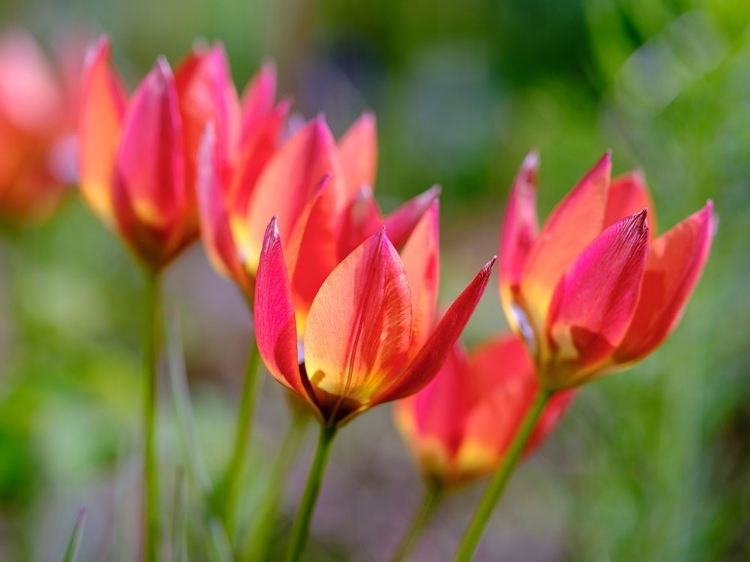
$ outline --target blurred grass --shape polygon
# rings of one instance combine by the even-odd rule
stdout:
[[[287,1],[36,1],[0,4],[0,21],[23,25],[49,40],[75,22],[112,34],[116,62],[132,86],[161,52],[176,63],[196,37],[224,40],[240,88],[265,56],[277,58],[282,86],[306,118],[324,110],[335,132],[341,133],[362,109],[373,108],[378,116],[381,160],[377,188],[386,208],[437,183],[442,183],[443,294],[448,300],[496,250],[500,213],[512,178],[528,148],[541,150],[540,210],[543,217],[607,148],[613,148],[616,173],[641,166],[652,186],[662,232],[713,197],[721,222],[708,267],[679,328],[658,352],[635,368],[586,388],[550,443],[519,472],[492,523],[478,559],[528,560],[747,560],[750,554],[750,359],[746,326],[750,320],[748,231],[750,227],[750,9],[742,0],[644,0],[409,2],[386,0],[364,6],[339,0],[317,3]],[[80,560],[129,559],[122,547],[136,515],[132,497],[137,484],[131,468],[137,457],[140,281],[119,243],[73,198],[52,222],[32,231],[5,233],[0,255],[0,560],[59,559],[79,505],[86,502],[89,515]],[[416,473],[390,425],[387,408],[352,423],[336,445],[313,531],[312,560],[386,560],[420,495]],[[185,315],[188,364],[201,443],[213,476],[218,474],[228,451],[250,320],[233,288],[212,274],[199,250],[182,257],[169,277],[170,300]],[[476,489],[448,501],[416,555],[419,560],[448,560],[478,496]],[[280,391],[268,381],[261,402],[252,474],[262,481],[265,461],[278,445],[287,420]],[[505,326],[495,292],[490,288],[465,337],[475,342]],[[308,441],[280,510],[280,530],[271,559],[279,556],[312,450]],[[180,463],[175,433],[164,407],[165,478],[172,479]],[[188,512],[191,557],[202,559],[200,519]]]

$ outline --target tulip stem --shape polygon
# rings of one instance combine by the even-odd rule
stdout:
[[[501,497],[509,479],[546,405],[554,392],[540,388],[531,407],[526,414],[501,464],[495,473],[463,537],[455,558],[455,562],[469,562],[472,557],[494,508]]]
[[[435,482],[429,482],[419,508],[415,514],[393,558],[393,562],[403,562],[416,545],[424,530],[439,506],[444,496],[442,488]]]
[[[161,280],[159,272],[148,271],[146,275],[146,282],[144,300],[145,317],[143,332],[143,363],[144,461],[145,512],[144,529],[144,559],[153,562],[159,559],[160,530],[159,511],[159,481],[156,436],[156,420],[158,376],[158,342],[161,324],[160,313],[160,300]]]
[[[307,539],[310,523],[325,469],[336,432],[336,427],[321,426],[321,430],[314,458],[311,465],[306,486],[299,507],[293,527],[285,562],[297,562],[301,555]]]
[[[232,541],[235,534],[237,499],[239,495],[239,487],[245,464],[250,438],[255,408],[255,404],[260,358],[256,340],[253,336],[246,366],[232,454],[220,490],[220,499],[227,533]]]
[[[268,548],[273,536],[273,530],[278,511],[279,499],[281,495],[286,478],[299,449],[307,424],[308,419],[307,414],[300,414],[292,413],[292,420],[281,445],[278,455],[271,469],[270,478],[255,515],[252,527],[247,537],[246,546],[241,559],[249,561],[254,560],[266,560]]]

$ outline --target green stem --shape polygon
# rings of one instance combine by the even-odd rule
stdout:
[[[430,482],[427,486],[422,502],[418,510],[415,514],[393,558],[393,562],[403,562],[416,545],[423,532],[442,500],[443,496],[442,490],[437,483]]]
[[[540,388],[531,407],[528,411],[508,450],[500,466],[494,475],[465,533],[455,558],[455,562],[469,562],[472,557],[494,508],[497,504],[535,426],[553,392]]]
[[[156,447],[156,407],[157,403],[158,339],[160,331],[160,277],[158,272],[147,272],[144,300],[145,318],[143,333],[143,368],[144,458],[145,510],[144,545],[145,559],[149,562],[157,562],[160,537],[159,519],[158,461]]]
[[[271,469],[270,478],[257,510],[253,526],[247,536],[247,541],[241,559],[246,561],[257,560],[265,560],[273,534],[273,527],[277,516],[279,501],[287,475],[298,452],[307,423],[308,417],[304,415],[293,415],[292,421],[282,443],[279,453]]]
[[[332,443],[336,433],[336,427],[327,427],[322,425],[315,455],[311,465],[306,486],[293,527],[285,562],[298,562],[306,542],[313,512],[319,491],[323,475],[328,459]]]
[[[235,534],[237,503],[239,495],[239,488],[242,477],[249,444],[255,407],[255,399],[257,386],[260,357],[255,337],[253,336],[246,367],[235,435],[235,439],[232,454],[220,490],[220,502],[228,535],[232,541]]]

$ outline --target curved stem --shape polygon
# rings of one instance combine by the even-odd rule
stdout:
[[[393,558],[393,562],[402,562],[417,544],[420,537],[442,500],[443,496],[440,486],[436,483],[430,482],[427,486],[422,502],[418,510],[415,514]]]
[[[143,333],[143,371],[144,457],[145,515],[144,540],[144,558],[150,562],[158,561],[159,540],[159,510],[158,467],[156,440],[156,423],[158,356],[158,340],[160,328],[160,276],[158,272],[147,272],[144,300],[145,318]]]
[[[228,535],[232,541],[235,534],[237,499],[239,495],[239,487],[249,444],[255,407],[255,401],[260,359],[256,339],[253,335],[245,372],[232,454],[221,486],[220,502]]]
[[[272,471],[265,492],[260,501],[253,526],[247,536],[247,541],[241,559],[249,561],[254,560],[265,560],[272,537],[273,526],[277,516],[279,501],[287,475],[298,452],[307,423],[308,419],[306,415],[293,415],[292,422],[284,438],[277,457],[271,469]]]
[[[307,539],[310,523],[331,448],[332,443],[336,433],[336,427],[321,426],[321,430],[315,455],[311,465],[306,486],[293,527],[285,562],[298,562]]]
[[[533,402],[507,451],[502,463],[494,475],[465,533],[455,558],[455,562],[466,562],[470,561],[491,515],[505,488],[509,479],[534,428],[553,392],[540,388]]]

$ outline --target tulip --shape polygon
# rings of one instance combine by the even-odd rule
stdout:
[[[403,245],[416,224],[438,195],[438,189],[434,188],[408,202],[388,217],[383,218],[373,197],[377,152],[374,117],[366,112],[336,143],[322,116],[318,117],[293,134],[281,147],[277,146],[288,103],[272,104],[275,80],[269,69],[265,69],[246,97],[247,106],[257,108],[253,113],[261,125],[252,140],[244,143],[243,156],[235,167],[216,168],[214,133],[209,129],[205,137],[199,187],[203,240],[211,262],[218,271],[238,284],[252,308],[255,282],[266,226],[270,217],[277,216],[281,238],[287,241],[286,256],[295,308],[298,312],[299,329],[303,331],[306,314],[316,293],[337,264],[364,240],[386,225],[389,238],[398,249]]]
[[[523,340],[535,364],[540,389],[512,443],[509,454],[498,469],[465,534],[455,560],[469,561],[492,511],[500,497],[518,458],[547,402],[560,390],[574,388],[630,365],[652,352],[674,329],[707,260],[716,223],[711,202],[660,236],[656,236],[655,211],[642,174],[635,171],[610,181],[610,156],[608,152],[552,212],[540,231],[535,206],[538,157],[532,152],[525,160],[513,184],[502,227],[500,243],[500,296],[510,325]]]
[[[397,402],[394,409],[395,422],[420,466],[426,487],[425,496],[393,560],[405,559],[446,493],[495,472],[505,455],[534,400],[538,387],[533,365],[521,341],[513,335],[502,335],[482,344],[468,356],[463,346],[457,342],[436,377],[418,393]],[[524,448],[524,454],[530,454],[554,428],[573,397],[571,392],[557,394],[546,406]]]
[[[657,238],[655,213],[643,176],[638,172],[627,174],[610,182],[610,156],[606,154],[559,205],[539,233],[536,225],[535,192],[538,158],[533,152],[526,159],[514,183],[505,216],[500,245],[500,294],[509,322],[524,340],[536,363],[541,384],[551,390],[578,386],[638,361],[655,349],[675,327],[707,259],[715,226],[711,203]]]
[[[181,63],[174,74],[165,59],[160,57],[129,100],[120,78],[110,64],[110,43],[105,37],[89,48],[84,75],[79,126],[81,190],[84,198],[103,222],[117,231],[140,262],[150,271],[159,271],[198,236],[198,221],[195,191],[198,146],[201,134],[209,122],[213,125],[217,139],[217,158],[229,161],[237,157],[241,116],[239,100],[231,80],[225,53],[220,45],[210,48],[198,47]]]
[[[274,218],[267,228],[259,263],[256,284],[254,317],[260,354],[273,377],[306,400],[321,424],[320,440],[292,534],[287,560],[297,560],[307,535],[310,518],[332,441],[337,429],[368,408],[413,394],[429,382],[437,372],[472,313],[486,285],[494,260],[485,266],[449,309],[432,334],[426,327],[432,327],[437,289],[437,202],[434,202],[415,227],[400,256],[383,229],[368,238],[338,264],[320,286],[308,311],[304,333],[298,331],[299,322],[292,295],[292,285],[283,251],[278,219]]]
[[[47,219],[59,205],[76,177],[74,152],[75,108],[75,94],[79,66],[76,49],[68,49],[57,68],[52,67],[32,37],[23,30],[16,29],[0,35],[0,218],[18,224],[36,223]]]
[[[418,393],[397,402],[395,406],[395,422],[416,458],[426,481],[441,488],[454,488],[493,473],[507,450],[538,390],[534,367],[521,340],[512,335],[505,335],[488,341],[467,355],[462,345],[457,343],[434,379]],[[553,429],[572,398],[571,393],[559,393],[546,407],[524,449],[525,454],[531,453]]]
[[[242,120],[240,102],[231,80],[225,53],[221,45],[208,48],[199,45],[178,67],[174,74],[165,59],[160,58],[129,99],[121,80],[111,65],[109,40],[102,38],[88,50],[84,74],[79,125],[81,192],[95,214],[109,227],[116,230],[144,269],[147,278],[144,339],[144,461],[145,504],[144,560],[159,560],[160,527],[158,497],[158,462],[156,456],[157,335],[160,329],[160,279],[164,267],[198,236],[198,220],[195,190],[198,148],[203,130],[211,123],[216,139],[215,156],[221,163],[237,159]]]

